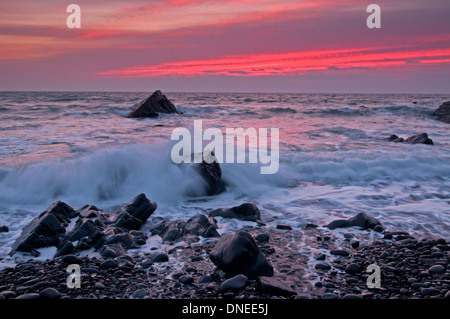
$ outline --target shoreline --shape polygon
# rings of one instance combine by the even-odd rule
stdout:
[[[272,229],[248,226],[241,229],[258,238],[267,237],[260,234],[270,235],[268,241],[255,240],[260,250],[274,267],[274,279],[285,288],[295,291],[295,294],[280,292],[271,293],[261,287],[260,279],[250,280],[239,290],[221,290],[221,286],[226,279],[226,275],[215,267],[208,256],[216,243],[216,239],[203,242],[178,244],[164,254],[160,252],[139,254],[130,253],[116,258],[86,257],[70,257],[55,258],[44,261],[32,260],[22,261],[14,267],[6,268],[0,271],[0,298],[46,298],[46,294],[64,299],[347,299],[450,299],[450,249],[444,239],[416,239],[403,232],[385,232],[384,239],[369,239],[371,232],[355,234],[350,227],[341,241],[332,231],[319,228],[305,230],[291,229]],[[81,269],[80,288],[68,288],[66,267],[70,263],[79,263]],[[381,267],[381,288],[367,288],[367,266],[375,263]],[[351,264],[357,265],[356,269],[348,268]]]

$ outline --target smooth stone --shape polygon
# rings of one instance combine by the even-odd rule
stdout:
[[[255,240],[262,242],[266,242],[269,241],[270,237],[268,234],[262,233],[263,234],[258,234],[255,238]]]
[[[345,268],[345,272],[349,274],[353,274],[360,273],[362,270],[360,266],[354,263],[353,263],[349,265]]]
[[[273,277],[261,276],[258,281],[258,286],[260,290],[263,294],[266,294],[278,296],[290,296],[298,294],[291,288],[274,278]]]
[[[430,267],[429,271],[432,273],[438,273],[436,274],[444,273],[445,271],[445,267],[441,265],[432,265],[434,266]]]
[[[29,294],[24,294],[17,297],[14,299],[40,299],[39,294],[35,293],[31,293]]]
[[[364,298],[360,295],[352,294],[347,294],[342,298],[345,299],[354,299],[361,300]]]
[[[81,263],[82,260],[78,257],[74,255],[66,255],[61,258],[62,263],[63,262],[69,264],[77,264]]]
[[[189,285],[193,283],[194,282],[194,278],[190,276],[181,276],[180,278],[179,276],[179,280],[182,284],[186,285]]]
[[[108,259],[101,263],[100,268],[114,268],[118,267],[118,266],[117,262],[111,259]]]
[[[144,289],[138,289],[140,290],[136,290],[132,295],[132,298],[137,299],[143,299],[146,295],[146,290]]]
[[[323,263],[319,263],[315,265],[315,269],[320,270],[325,270],[323,271],[331,269],[331,266],[329,264]]]
[[[167,254],[163,253],[160,253],[158,254],[152,258],[152,262],[154,263],[163,262],[168,262],[169,260],[169,258]]]
[[[219,292],[232,291],[238,291],[244,289],[248,281],[247,277],[241,274],[224,281],[219,288]]]
[[[292,230],[292,227],[290,225],[284,224],[278,224],[276,227],[276,229],[283,230]]]
[[[325,294],[321,296],[321,299],[338,299],[338,296],[334,294]]]
[[[0,295],[4,296],[6,300],[7,299],[11,299],[16,298],[16,293],[12,291],[2,291],[1,293],[0,291]]]
[[[94,286],[92,287],[95,289],[105,289],[105,285],[104,284],[100,282],[96,282]]]
[[[433,288],[422,288],[421,287],[420,292],[422,296],[426,296],[438,294],[441,292],[437,289]]]
[[[348,251],[339,249],[337,250],[331,250],[330,253],[334,255],[340,256],[344,256],[345,257],[350,255]]]
[[[60,299],[61,295],[59,291],[53,288],[47,288],[43,290],[39,293],[40,298],[45,299]]]

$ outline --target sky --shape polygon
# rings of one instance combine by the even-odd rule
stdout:
[[[73,0],[67,1],[1,0],[0,8],[0,90],[51,91],[130,91],[149,92],[159,89],[165,92],[278,92],[301,93],[450,93],[450,0],[342,0],[338,1],[318,0],[179,0],[125,1]],[[369,15],[365,9],[373,2],[381,7],[381,28],[368,29],[366,22]],[[73,2],[81,7],[81,28],[68,29],[66,22],[69,15],[65,10]]]

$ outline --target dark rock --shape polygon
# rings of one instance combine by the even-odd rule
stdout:
[[[158,113],[166,113],[168,114],[173,113],[180,114],[170,100],[158,90],[151,95],[147,98],[140,102],[132,112],[128,116],[128,118],[154,117],[158,116]]]
[[[327,270],[331,269],[331,266],[329,264],[325,263],[319,263],[315,265],[315,269],[320,270],[326,271]]]
[[[186,233],[185,224],[182,220],[174,220],[172,221],[164,221],[152,229],[152,235],[158,235],[162,238],[163,242],[175,242],[180,241],[185,234]]]
[[[208,284],[214,282],[213,278],[211,276],[207,275],[206,275],[202,277],[199,282],[201,284]]]
[[[40,298],[43,299],[60,299],[61,295],[59,291],[53,288],[46,288],[39,293]]]
[[[116,244],[112,245],[107,245],[102,247],[99,252],[100,252],[100,255],[105,258],[113,258],[126,254],[127,252],[125,248],[122,244]]]
[[[360,227],[364,229],[374,229],[377,225],[381,225],[380,221],[379,221],[375,218],[364,213],[358,213],[358,214],[351,218],[347,220],[337,220],[333,221],[329,224],[326,226],[330,229],[343,228],[356,226]]]
[[[71,242],[79,240],[82,238],[91,236],[92,235],[97,231],[97,227],[95,226],[91,220],[87,219],[88,220],[83,220],[79,219],[73,230],[67,235],[67,240],[71,241]]]
[[[82,260],[78,257],[74,255],[66,255],[60,259],[62,260],[61,261],[67,264],[80,264]]]
[[[405,140],[406,143],[411,144],[423,144],[434,145],[433,141],[428,137],[427,133],[423,133],[421,134],[415,135],[410,137]]]
[[[352,263],[345,268],[345,272],[349,274],[354,274],[361,273],[362,269],[361,268],[358,264]]]
[[[434,273],[440,274],[445,272],[445,267],[441,265],[432,265],[434,266],[430,267],[429,272]]]
[[[3,291],[1,292],[0,293],[1,297],[2,296],[6,299],[12,299],[16,298],[16,293],[12,291]]]
[[[117,227],[122,228],[126,230],[135,230],[139,229],[142,225],[142,221],[134,217],[127,212],[125,211],[121,211],[117,216],[115,220],[114,226]]]
[[[105,285],[104,284],[100,282],[96,282],[93,287],[93,289],[101,289],[101,290],[105,289]]]
[[[438,294],[441,292],[437,289],[433,288],[422,288],[421,287],[420,292],[422,296],[426,296]]]
[[[247,283],[248,279],[245,275],[239,274],[223,282],[219,288],[219,292],[234,291],[239,291],[245,288],[245,287]]]
[[[260,242],[268,242],[270,238],[270,235],[269,234],[261,233],[263,234],[259,234],[255,237],[255,241],[256,240]]]
[[[400,142],[404,142],[404,139],[399,137],[398,136],[394,134],[395,135],[391,135],[388,139],[390,142],[394,142],[398,143]]]
[[[111,259],[107,259],[109,260],[106,260],[100,264],[100,268],[116,268],[118,267],[118,263],[115,261]]]
[[[132,298],[137,299],[141,299],[145,298],[146,294],[147,294],[145,289],[138,289],[140,290],[136,290],[132,295]]]
[[[359,248],[360,244],[360,242],[358,241],[353,241],[351,244],[351,246],[355,249]]]
[[[448,123],[450,123],[450,101],[447,101],[440,105],[438,109],[433,113],[433,116],[437,116],[437,118],[441,121]]]
[[[9,227],[5,225],[1,225],[0,228],[0,233],[5,232],[9,232]]]
[[[282,283],[276,279],[271,277],[261,276],[258,281],[258,286],[261,292],[261,293],[265,294],[281,296],[288,296],[297,295],[296,291],[295,291],[286,285]]]
[[[341,256],[345,256],[343,257],[349,256],[349,252],[345,250],[331,250],[330,253],[334,255]]]
[[[261,252],[256,243],[251,235],[244,231],[240,231],[234,234],[228,234],[221,237],[218,241],[216,245],[210,253],[210,259],[217,267],[225,272],[228,277],[243,274],[249,279],[253,279],[259,276],[273,276],[273,267]]]
[[[322,253],[319,254],[313,257],[317,260],[324,260],[326,259],[326,255]]]
[[[194,282],[194,278],[190,276],[181,276],[180,278],[179,276],[179,280],[182,284],[186,285],[189,285],[193,283]]]
[[[152,258],[152,263],[167,262],[169,261],[169,258],[167,254],[163,253],[160,253],[158,254]]]
[[[292,227],[290,225],[284,224],[278,224],[276,227],[276,229],[283,230],[292,230]]]
[[[261,219],[261,215],[259,210],[255,203],[249,202],[250,203],[245,203],[238,206],[227,209],[222,208],[214,210],[215,211],[210,212],[209,217],[215,217],[219,216],[225,218],[233,218],[246,221],[252,221],[262,223]]]
[[[75,248],[71,242],[67,240],[63,239],[60,242],[60,243],[54,256],[55,258],[69,254],[71,254],[75,249]]]
[[[383,231],[383,227],[381,225],[377,225],[372,229],[377,232],[382,232]]]
[[[209,218],[202,214],[197,214],[188,220],[185,225],[186,232],[193,235],[207,237],[220,237],[220,235],[217,231],[217,225],[213,217]]]
[[[448,290],[444,296],[444,299],[450,299],[450,290],[449,291]]]
[[[157,204],[149,199],[142,193],[134,197],[133,200],[127,204],[123,205],[120,210],[122,212],[126,212],[135,218],[139,220],[143,225],[147,220],[153,213],[157,208]]]
[[[192,168],[202,177],[206,184],[205,191],[207,195],[211,196],[220,194],[225,191],[225,184],[221,177],[222,175],[222,171],[217,159],[214,153],[206,149],[201,155],[202,157],[202,161],[194,162]],[[189,190],[187,195],[194,196],[201,196],[205,195],[204,193],[200,193],[196,190]],[[200,156],[200,154],[196,155],[195,154],[192,156]]]

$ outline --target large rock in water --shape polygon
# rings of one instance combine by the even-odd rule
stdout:
[[[59,201],[52,205],[23,229],[22,234],[12,246],[11,255],[17,251],[30,252],[35,255],[40,254],[35,250],[42,247],[57,246],[55,257],[61,256],[83,250],[94,248],[104,257],[114,257],[126,253],[126,249],[135,248],[145,243],[146,235],[138,230],[147,220],[157,207],[156,203],[148,200],[144,194],[139,194],[130,202],[114,212],[105,212],[91,205],[87,205],[78,211]],[[71,219],[79,216],[72,230],[66,233],[66,229]]]
[[[202,162],[193,164],[194,169],[202,176],[206,183],[206,193],[211,196],[219,194],[225,191],[225,182],[221,179],[222,171],[214,152],[207,150],[202,153]],[[199,156],[199,154],[195,154],[194,156]]]
[[[433,113],[433,116],[437,116],[437,118],[441,121],[448,123],[450,123],[450,101],[447,101],[440,105],[438,109]]]
[[[219,239],[216,245],[210,253],[210,259],[217,267],[226,273],[227,277],[232,277],[241,274],[245,275],[248,279],[254,279],[260,276],[273,276],[273,267],[261,252],[253,238],[250,234],[244,231],[240,231],[236,233],[224,235]]]
[[[257,206],[252,202],[248,202],[250,203],[245,203],[239,206],[234,207],[226,209],[227,208],[220,208],[210,212],[209,217],[215,217],[219,216],[225,218],[235,218],[240,220],[249,221],[253,221],[262,224],[260,211]]]
[[[176,108],[170,100],[159,90],[156,90],[152,95],[140,102],[137,106],[128,116],[128,118],[154,117],[158,116],[158,113],[179,113]]]
[[[382,228],[380,221],[375,218],[364,213],[358,213],[358,214],[351,218],[347,220],[335,220],[330,223],[326,226],[330,229],[343,228],[357,226],[367,230],[368,229],[373,229],[378,226],[381,226],[376,229]]]
[[[423,133],[421,134],[415,135],[410,137],[405,140],[406,143],[411,144],[423,144],[434,145],[433,140],[428,137],[427,133]]]

